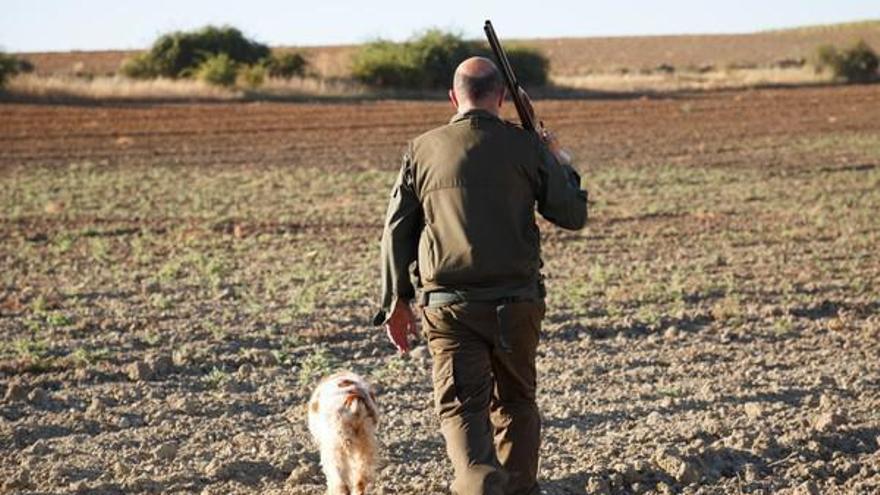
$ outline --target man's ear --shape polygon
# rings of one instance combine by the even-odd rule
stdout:
[[[498,102],[498,108],[500,109],[502,106],[504,102],[506,94],[506,89],[502,88],[500,92],[500,94]]]
[[[459,104],[457,98],[453,89],[448,90],[448,96],[450,101],[455,109],[458,110]]]

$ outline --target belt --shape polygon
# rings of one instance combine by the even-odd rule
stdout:
[[[498,298],[485,300],[473,299],[466,297],[462,292],[448,291],[436,291],[423,294],[424,305],[428,307],[440,307],[463,302],[475,302],[486,303],[495,305],[496,320],[498,327],[498,346],[501,351],[507,353],[513,352],[507,338],[511,325],[510,305],[521,302],[538,300],[532,296],[509,296]]]
[[[539,296],[524,296],[520,295],[500,297],[502,298],[485,299],[469,297],[462,292],[452,291],[434,291],[432,292],[423,293],[422,298],[422,305],[429,307],[437,307],[466,302],[472,302],[506,304],[529,301],[537,301]]]

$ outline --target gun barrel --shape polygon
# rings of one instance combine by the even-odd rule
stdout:
[[[535,131],[535,127],[532,115],[522,98],[520,94],[520,87],[506,54],[495,32],[490,20],[486,20],[484,27],[484,31],[486,35],[490,46],[503,74],[509,94],[515,106],[523,128],[529,131]]]

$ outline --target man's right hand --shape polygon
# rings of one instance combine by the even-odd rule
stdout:
[[[561,147],[557,138],[552,132],[542,127],[539,132],[542,140],[551,152],[561,164],[567,165],[571,165],[571,155],[566,150]]]
[[[538,119],[531,102],[530,98],[524,89],[519,88],[519,90],[522,100],[536,125],[537,131],[541,139],[561,164],[567,165],[571,165],[572,161],[570,153],[566,150],[562,148],[555,134],[543,127],[543,123]]]
[[[390,317],[385,326],[386,333],[399,352],[404,353],[410,351],[409,335],[417,336],[416,320],[408,302],[398,298]]]

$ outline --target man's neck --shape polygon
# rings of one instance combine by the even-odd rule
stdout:
[[[459,115],[463,115],[469,112],[477,111],[481,111],[486,112],[492,115],[497,117],[499,116],[499,112],[497,108],[489,108],[481,106],[469,105],[460,105],[457,110]]]

